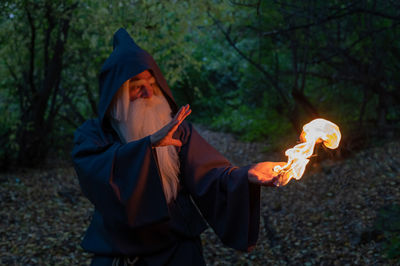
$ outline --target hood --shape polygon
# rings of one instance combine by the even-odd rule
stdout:
[[[167,99],[174,114],[177,112],[177,106],[173,97],[170,89],[158,66],[155,61],[149,53],[139,47],[130,36],[125,29],[121,28],[114,34],[113,45],[113,51],[102,66],[99,79],[100,91],[100,98],[98,106],[98,113],[102,126],[104,123],[104,119],[107,111],[114,96],[125,81],[146,70],[151,70],[161,89],[164,95]]]

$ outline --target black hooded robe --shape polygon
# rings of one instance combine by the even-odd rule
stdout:
[[[84,249],[95,254],[94,264],[110,264],[113,257],[139,257],[138,264],[159,265],[205,265],[199,235],[207,228],[204,218],[226,245],[239,250],[247,251],[256,244],[259,227],[260,205],[260,187],[248,182],[248,170],[250,166],[239,168],[234,166],[203,139],[189,123],[184,121],[175,133],[174,138],[182,140],[183,146],[178,148],[180,162],[179,191],[176,199],[167,205],[163,190],[155,152],[151,145],[149,136],[142,139],[123,144],[105,116],[114,95],[126,80],[146,70],[151,70],[174,113],[177,109],[170,90],[158,67],[152,57],[135,43],[124,29],[119,29],[114,36],[114,50],[104,64],[100,76],[100,90],[99,117],[85,122],[75,133],[75,144],[72,155],[76,172],[83,192],[95,207],[93,218],[82,243]]]

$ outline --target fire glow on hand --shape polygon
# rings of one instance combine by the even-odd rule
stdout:
[[[293,178],[299,180],[302,176],[309,161],[309,157],[313,154],[315,144],[321,142],[328,148],[335,149],[339,146],[341,135],[339,128],[337,125],[327,120],[318,118],[303,126],[303,131],[300,136],[301,143],[290,149],[286,150],[285,155],[288,156],[288,163],[282,167],[280,166],[275,166],[274,171],[278,173],[278,179],[274,184],[277,186],[281,186],[285,185]]]

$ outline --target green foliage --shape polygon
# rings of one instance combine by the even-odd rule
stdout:
[[[208,93],[207,97],[198,96],[198,100],[193,103],[195,109],[201,106],[202,112],[196,116],[196,121],[207,125],[216,130],[221,130],[238,135],[242,140],[249,141],[259,141],[267,139],[273,143],[277,142],[282,136],[288,134],[292,129],[288,120],[284,118],[281,114],[277,112],[273,105],[273,98],[266,93],[261,97],[262,106],[251,106],[246,103],[246,97],[242,90],[233,90],[223,94],[218,93],[216,89],[211,89]]]
[[[268,138],[272,142],[277,141],[282,135],[288,133],[290,129],[290,125],[286,120],[282,121],[282,116],[273,111],[271,112],[266,112],[266,110],[260,107],[255,109],[244,105],[242,105],[237,108],[228,107],[220,114],[213,117],[211,126],[216,129],[222,129],[228,132],[236,133],[238,135],[245,141],[260,141]]]
[[[98,96],[98,72],[112,50],[112,35],[120,27],[125,27],[139,45],[150,52],[158,63],[173,91],[178,104],[191,103],[193,110],[191,119],[217,129],[232,132],[249,141],[265,139],[275,143],[277,137],[293,133],[304,123],[310,121],[317,111],[318,115],[332,120],[338,124],[374,124],[398,127],[400,115],[399,75],[400,49],[397,39],[400,30],[395,2],[389,1],[361,1],[353,4],[339,3],[335,1],[264,1],[256,2],[203,0],[195,1],[120,0],[116,1],[96,0],[80,1],[16,0],[0,2],[0,52],[0,111],[0,134],[8,136],[0,156],[4,158],[7,153],[3,150],[18,151],[17,131],[27,103],[32,98],[28,88],[30,64],[34,65],[32,84],[40,88],[44,77],[46,33],[49,28],[54,27],[49,38],[51,47],[56,44],[61,21],[70,15],[64,9],[77,4],[71,15],[70,27],[63,57],[60,83],[49,99],[53,99],[58,107],[50,136],[54,150],[65,150],[71,143],[63,143],[84,120],[96,116]],[[31,24],[36,27],[34,54],[30,49],[32,33]],[[43,118],[52,117],[50,100]],[[48,7],[52,10],[53,20],[46,19]],[[28,10],[32,16],[33,24],[29,23]]]

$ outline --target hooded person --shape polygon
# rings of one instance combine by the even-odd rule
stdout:
[[[204,265],[200,235],[209,224],[225,245],[247,252],[255,245],[258,237],[260,210],[260,185],[271,185],[277,176],[271,169],[276,165],[284,165],[285,163],[264,162],[244,167],[235,167],[201,137],[189,122],[184,121],[191,111],[188,105],[178,109],[171,92],[159,68],[151,56],[137,45],[124,29],[119,29],[114,35],[113,51],[102,67],[100,75],[100,98],[98,108],[98,118],[89,120],[76,130],[72,157],[82,191],[94,206],[94,213],[81,245],[88,252],[95,253],[91,265],[116,265],[125,263],[139,265]]]

